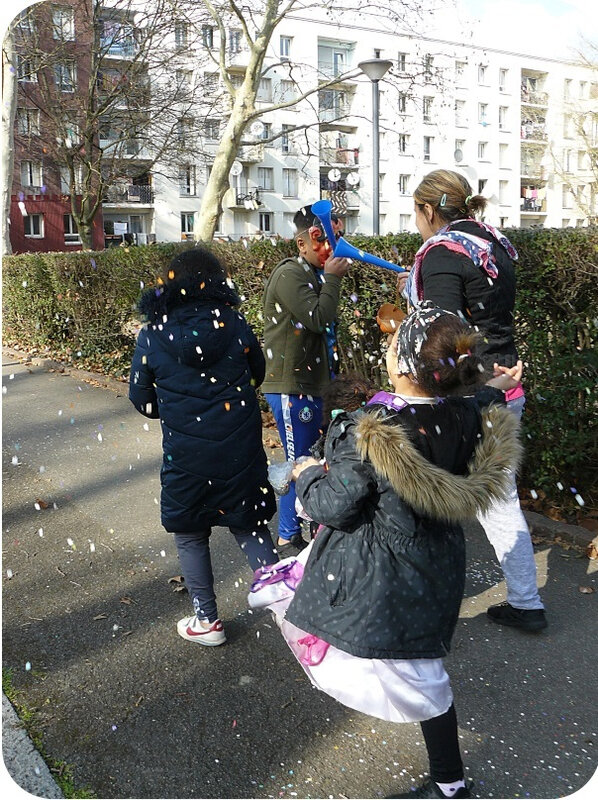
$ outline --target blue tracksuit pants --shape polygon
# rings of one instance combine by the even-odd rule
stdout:
[[[287,460],[294,460],[303,455],[309,455],[309,449],[318,439],[321,433],[322,419],[322,398],[316,398],[306,395],[290,395],[266,393],[265,396],[274,416]],[[300,521],[295,510],[295,485],[292,481],[289,493],[279,498],[279,527],[278,534],[281,539],[289,539],[300,530]]]

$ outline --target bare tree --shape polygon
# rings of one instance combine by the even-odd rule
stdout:
[[[572,147],[556,148],[552,143],[549,150],[552,169],[567,191],[571,194],[578,211],[585,216],[592,225],[598,223],[598,43],[585,40],[577,54],[577,60],[580,65],[592,71],[593,75],[589,82],[584,80],[585,94],[566,97],[563,112],[564,135],[572,140]]]
[[[91,247],[93,222],[105,200],[118,201],[130,188],[151,193],[149,176],[156,165],[168,165],[194,152],[196,142],[184,123],[197,104],[200,87],[185,80],[179,68],[181,49],[176,38],[176,15],[170,0],[152,0],[151,4],[136,0],[69,0],[79,30],[75,38],[70,15],[60,17],[59,8],[43,2],[26,10],[27,22],[17,26],[16,44],[21,92],[28,108],[37,108],[41,116],[42,138],[25,130],[17,134],[42,147],[45,161],[59,168],[62,193],[70,195],[71,211],[84,247]]]
[[[341,22],[343,17],[354,12],[362,18],[375,18],[380,30],[404,31],[421,17],[422,6],[409,0],[390,0],[371,3],[360,0],[339,4],[330,0],[315,3],[308,0],[253,0],[242,5],[233,0],[198,0],[192,8],[202,14],[202,26],[213,26],[210,56],[223,88],[223,103],[228,109],[226,122],[202,198],[200,213],[195,217],[195,239],[212,240],[222,208],[222,201],[229,187],[229,173],[244,140],[248,126],[273,111],[296,106],[310,100],[318,100],[319,104],[312,105],[313,115],[301,124],[286,129],[285,134],[307,129],[317,123],[318,112],[326,101],[326,92],[358,75],[358,69],[331,75],[316,69],[308,73],[304,65],[277,59],[266,62],[273,35],[282,21],[290,17],[294,12],[324,14]],[[262,80],[274,69],[297,87],[292,99],[273,98],[273,102],[256,104]],[[230,70],[230,64],[241,39],[246,53],[244,70],[235,82]],[[191,9],[187,18],[190,25],[197,24]],[[339,119],[345,112],[342,103],[335,110]]]

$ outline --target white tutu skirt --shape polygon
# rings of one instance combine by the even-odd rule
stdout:
[[[441,658],[431,659],[372,659],[353,656],[296,627],[285,619],[285,614],[300,580],[311,549],[311,544],[296,557],[291,557],[257,571],[248,600],[251,608],[267,608],[271,610],[284,638],[314,686],[350,708],[390,722],[415,722],[436,717],[446,712],[453,701],[449,678]]]

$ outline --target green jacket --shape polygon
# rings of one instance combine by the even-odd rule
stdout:
[[[304,260],[286,259],[275,266],[266,283],[263,300],[264,308],[264,351],[266,359],[266,376],[261,388],[264,393],[305,394],[320,397],[330,382],[330,373],[327,347],[326,326],[334,321],[339,303],[341,277],[326,273],[324,283],[320,282],[315,269]]]

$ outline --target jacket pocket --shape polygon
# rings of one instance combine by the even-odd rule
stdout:
[[[346,598],[345,554],[344,549],[339,549],[329,554],[325,564],[322,565],[323,574],[322,575],[326,593],[331,607],[344,605]]]

